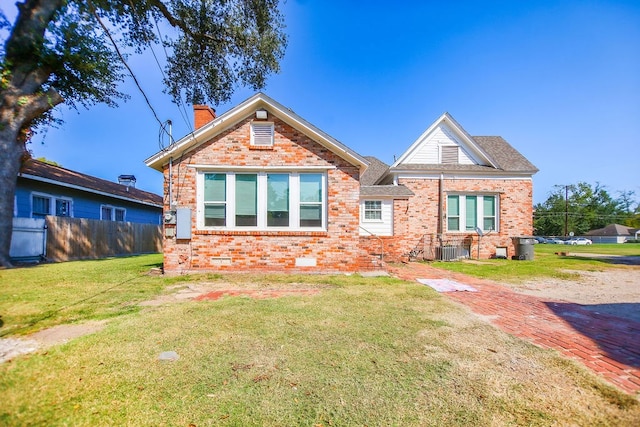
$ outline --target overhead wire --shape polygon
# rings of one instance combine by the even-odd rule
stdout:
[[[146,94],[142,88],[138,80],[133,71],[126,61],[113,37],[104,23],[103,23],[90,1],[91,11],[94,16],[111,42],[120,60],[128,71],[132,78],[135,84],[142,95],[147,105],[151,111],[154,117],[159,124],[162,125],[162,122],[159,118],[156,112]]]

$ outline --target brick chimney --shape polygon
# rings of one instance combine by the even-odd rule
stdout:
[[[193,105],[194,115],[194,125],[195,129],[198,129],[216,118],[216,114],[215,110],[206,105]]]

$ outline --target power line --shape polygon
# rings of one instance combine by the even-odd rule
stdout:
[[[100,18],[95,9],[91,3],[89,3],[91,7],[91,11],[94,16],[111,42],[119,58],[129,72],[134,82],[138,88],[157,122],[162,126],[162,122],[159,118],[145,93],[132,70],[127,63],[125,59],[119,49],[115,41],[107,28]]]

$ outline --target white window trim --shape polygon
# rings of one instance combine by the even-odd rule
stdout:
[[[499,209],[500,199],[498,194],[486,193],[480,193],[476,194],[472,193],[447,193],[447,202],[449,196],[459,196],[459,222],[461,230],[450,230],[448,227],[448,212],[446,215],[445,225],[448,233],[454,233],[467,234],[476,231],[474,230],[466,230],[466,197],[468,196],[477,198],[476,225],[485,233],[492,231],[499,232]],[[494,219],[495,227],[496,228],[489,230],[484,229],[484,207],[483,203],[484,197],[492,197],[495,201],[495,221]]]
[[[69,197],[55,196],[50,194],[39,192],[31,192],[30,203],[30,217],[34,219],[33,204],[33,197],[35,196],[49,199],[49,216],[56,216],[56,209],[55,202],[60,199],[69,203],[69,215],[66,217],[73,217],[73,199]],[[15,208],[17,216],[17,205]]]
[[[274,144],[274,127],[275,127],[273,122],[265,122],[262,121],[258,122],[251,122],[250,141],[250,145],[258,147],[272,147]],[[255,135],[255,127],[261,127],[265,128],[268,126],[270,130],[270,135],[268,144],[266,141],[266,132],[265,134],[264,141],[260,139],[256,140]]]
[[[116,211],[116,210],[120,210],[123,211],[123,221],[117,221],[120,222],[126,222],[126,209],[121,207],[115,206],[113,205],[103,204],[101,205],[100,206],[100,220],[116,221],[115,217]],[[111,216],[108,220],[103,217],[103,208],[110,208],[111,210]]]
[[[381,199],[363,199],[362,208],[361,218],[363,223],[384,223],[383,214],[383,203]],[[379,211],[380,215],[380,219],[370,219],[366,218],[366,214],[367,210],[366,206],[367,202],[377,202],[380,204],[380,208],[374,211]],[[375,210],[370,210],[373,211]]]
[[[308,232],[327,231],[327,174],[323,171],[313,170],[306,170],[302,172],[276,169],[271,171],[253,171],[257,176],[257,226],[236,226],[235,209],[236,204],[235,179],[236,174],[243,174],[250,173],[246,170],[222,171],[199,170],[197,176],[197,218],[196,225],[198,230],[243,231],[279,231],[283,232],[298,231]],[[267,174],[289,174],[289,227],[283,227],[267,226]],[[226,207],[225,211],[226,221],[226,226],[204,226],[204,177],[206,173],[226,173]],[[314,173],[322,176],[321,184],[322,194],[322,209],[321,213],[322,219],[320,227],[300,227],[300,174]]]

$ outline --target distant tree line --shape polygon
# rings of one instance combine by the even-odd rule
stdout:
[[[573,185],[555,185],[554,189],[545,202],[534,205],[534,231],[536,235],[553,236],[564,236],[572,232],[576,235],[582,235],[591,230],[601,228],[614,223],[636,228],[640,228],[640,203],[636,200],[634,191],[622,191],[617,198],[612,197],[604,187],[598,183],[593,186],[584,182]]]

